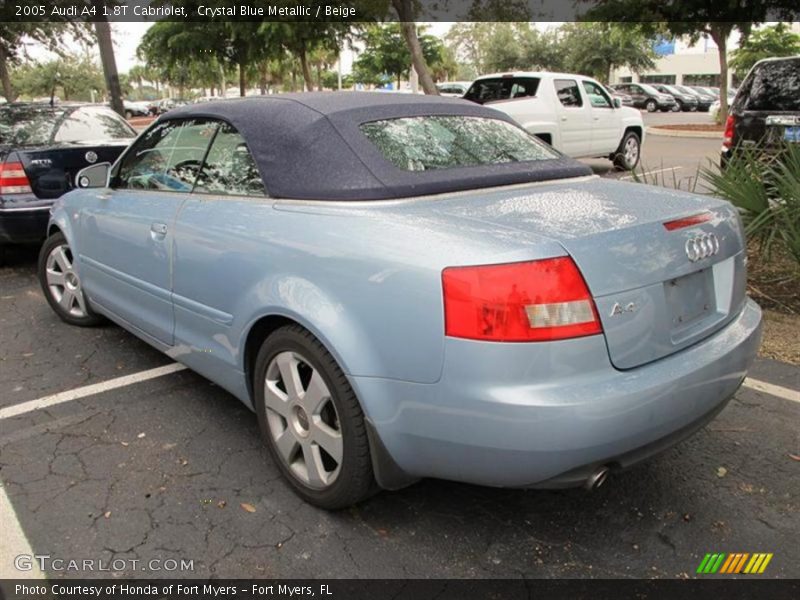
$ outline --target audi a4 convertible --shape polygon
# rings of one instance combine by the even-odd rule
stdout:
[[[426,476],[490,486],[549,488],[601,484],[610,472],[629,467],[691,435],[719,413],[739,387],[757,351],[761,334],[761,309],[746,296],[746,263],[741,223],[733,206],[723,201],[666,189],[597,178],[588,168],[543,144],[501,112],[460,100],[370,93],[316,93],[249,98],[182,107],[161,116],[112,164],[95,164],[77,174],[77,188],[56,201],[39,261],[40,284],[52,309],[67,323],[87,327],[109,319],[228,390],[255,412],[266,444],[289,483],[306,501],[331,509],[354,504],[380,489],[398,489]]]

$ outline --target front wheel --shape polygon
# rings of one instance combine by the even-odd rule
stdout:
[[[645,107],[647,111],[647,112],[652,113],[656,111],[658,107],[656,101],[652,99],[651,99],[646,102]]]
[[[47,238],[40,251],[38,262],[38,277],[47,302],[58,316],[68,324],[86,327],[98,325],[104,321],[101,316],[93,312],[84,292],[80,278],[74,268],[75,258],[64,235],[59,232]]]
[[[620,145],[616,153],[613,158],[614,165],[621,169],[631,171],[636,167],[639,161],[641,149],[640,144],[641,144],[639,136],[634,132],[630,131],[624,136]]]
[[[297,494],[308,502],[325,509],[340,509],[357,503],[372,495],[375,487],[364,417],[357,399],[344,374],[332,356],[314,336],[300,326],[287,326],[274,331],[264,342],[257,356],[254,372],[255,407],[262,435],[279,469]]]
[[[671,110],[673,112],[679,112],[681,111],[681,107],[680,105],[676,103],[677,104],[672,105]]]

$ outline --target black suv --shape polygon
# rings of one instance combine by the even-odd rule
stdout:
[[[755,64],[741,85],[732,104],[726,123],[720,164],[724,167],[740,148],[760,144],[767,151],[783,142],[800,143],[800,56],[765,59]]]

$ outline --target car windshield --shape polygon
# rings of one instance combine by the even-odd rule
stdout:
[[[49,143],[53,135],[55,127],[67,110],[43,106],[18,106],[16,107],[7,107],[0,109],[0,144],[5,145],[24,146],[41,145]]]
[[[409,117],[375,121],[362,124],[360,128],[363,133],[378,149],[385,158],[397,167],[409,171],[423,171],[461,167],[467,167],[529,161],[537,161],[558,158],[558,154],[536,138],[517,126],[502,120],[489,118],[449,115],[438,116]]]
[[[137,134],[124,120],[111,110],[101,107],[89,106],[74,108],[62,108],[46,106],[19,106],[0,108],[0,145],[29,146],[43,145],[55,142],[79,142],[120,139],[131,139]]]
[[[669,85],[663,85],[662,87],[669,93],[675,95],[681,95],[681,92],[674,87]]]
[[[54,139],[58,142],[78,142],[108,140],[124,140],[133,138],[136,134],[127,122],[112,110],[101,107],[86,106],[73,111],[66,115],[59,127]]]

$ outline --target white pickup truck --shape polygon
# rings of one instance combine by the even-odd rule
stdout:
[[[511,116],[527,130],[567,155],[576,158],[603,157],[612,160],[616,166],[628,170],[635,168],[639,161],[644,134],[643,120],[638,110],[623,106],[597,81],[580,75],[544,72],[514,72],[482,76],[473,82],[463,99],[490,106]]]

